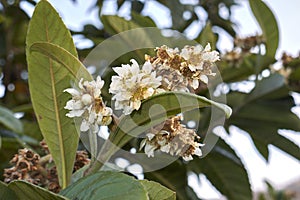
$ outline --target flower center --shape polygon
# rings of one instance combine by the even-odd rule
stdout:
[[[135,100],[140,100],[144,99],[148,89],[144,87],[139,86],[141,87],[137,87],[134,92],[132,97],[134,101]]]
[[[103,110],[104,106],[103,101],[102,103],[102,98],[98,97],[94,99],[94,105],[95,111],[97,114]]]

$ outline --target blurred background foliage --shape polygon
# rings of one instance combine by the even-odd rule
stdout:
[[[269,155],[269,145],[273,145],[299,160],[300,156],[299,146],[278,133],[278,129],[300,131],[300,120],[290,109],[296,105],[290,92],[300,92],[300,58],[284,54],[281,59],[276,60],[275,56],[279,39],[277,23],[273,15],[266,5],[260,0],[249,1],[252,11],[262,30],[262,34],[239,39],[236,26],[231,17],[234,7],[238,7],[238,0],[209,0],[189,1],[171,0],[154,0],[158,4],[170,10],[172,26],[164,28],[173,34],[172,29],[184,34],[192,24],[203,20],[202,16],[207,15],[205,23],[198,35],[193,39],[203,45],[209,42],[218,50],[219,34],[226,34],[232,42],[234,47],[232,51],[224,53],[221,60],[217,65],[224,82],[222,85],[209,85],[213,88],[227,94],[227,102],[233,109],[233,116],[225,122],[225,128],[229,134],[229,127],[235,125],[249,134],[259,153],[267,160]],[[1,0],[0,7],[0,91],[1,96],[0,101],[0,175],[4,168],[9,166],[9,161],[19,148],[28,147],[40,153],[39,143],[42,137],[31,105],[27,81],[28,77],[25,54],[25,40],[28,24],[30,18],[20,6],[23,1],[33,5],[37,2],[29,0]],[[188,173],[204,174],[217,190],[229,199],[252,199],[252,193],[247,172],[243,163],[236,152],[223,140],[219,139],[217,144],[207,157],[200,159],[196,158],[191,162],[185,164],[179,160],[167,167],[158,171],[146,173],[145,177],[159,182],[171,189],[176,191],[178,199],[198,199],[194,191],[188,184]],[[102,16],[104,0],[97,0],[92,9],[99,9],[99,18],[103,25],[99,28],[91,24],[85,24],[81,31],[70,30],[73,35],[79,35],[93,42],[93,46],[78,49],[79,56],[83,60],[96,45],[112,35],[135,28],[144,27],[156,27],[154,20],[150,17],[141,14],[148,1],[126,0],[115,0],[117,14],[124,4],[130,4],[128,12],[129,19],[125,19],[118,16]],[[204,110],[203,119],[198,122],[200,135],[206,132],[208,123],[204,120],[209,118],[209,112]],[[128,63],[133,54],[127,54],[113,62],[112,66]],[[255,87],[249,92],[244,92],[237,86],[242,82],[252,83]],[[280,70],[276,70],[271,66],[276,62],[282,65]],[[124,148],[137,147],[137,141],[133,141]],[[200,94],[209,96],[207,90],[202,90]],[[221,15],[221,11],[227,10],[228,16]],[[267,77],[263,76],[261,72],[267,72]],[[225,92],[219,88],[227,88]],[[74,4],[77,0],[72,0]]]

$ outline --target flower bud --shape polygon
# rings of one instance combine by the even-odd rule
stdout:
[[[84,105],[90,105],[92,103],[92,99],[91,95],[87,94],[83,94],[85,95],[82,95],[81,100]]]

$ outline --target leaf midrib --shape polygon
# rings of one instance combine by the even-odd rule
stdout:
[[[117,145],[123,146],[125,143],[129,141],[132,136],[128,137],[126,141],[123,141],[124,138],[129,135],[125,134],[121,127],[126,121],[126,117],[124,117],[121,121],[116,130],[110,135],[109,139]],[[195,96],[191,94],[188,95],[189,96],[192,98],[195,98],[199,106],[201,103],[206,106],[202,106],[200,107],[214,106],[220,109],[223,109],[226,115],[230,115],[225,108],[222,104],[215,102],[212,101],[204,97],[200,96]],[[157,113],[149,119],[150,118],[141,118],[141,120],[135,123],[139,125],[143,125],[146,124],[154,118],[157,120],[160,119],[159,116],[166,112],[164,111]],[[171,116],[178,109],[186,111],[191,109],[196,108],[195,105],[187,105],[179,108],[173,107],[165,111],[168,113],[173,113],[167,116]],[[179,99],[182,94],[179,92],[168,92],[163,94],[165,96],[167,95],[170,96],[174,95]],[[144,103],[154,98],[159,98],[162,94],[158,94],[158,95],[153,96],[145,100]],[[133,131],[137,128],[135,127],[129,127],[131,128],[127,131],[128,133]],[[157,122],[155,125],[159,124],[161,122]],[[164,120],[158,120],[162,122]],[[185,96],[187,96],[187,95],[186,93]]]
[[[58,137],[59,143],[60,149],[59,147],[61,157],[62,175],[62,188],[68,187],[67,186],[67,180],[66,165],[65,158],[64,145],[62,137],[61,123],[60,121],[58,103],[56,94],[55,83],[55,78],[53,72],[53,61],[49,58],[48,57],[49,63],[49,67],[51,82],[51,88],[53,97],[53,101],[55,110],[55,116],[56,120]],[[51,42],[49,38],[49,36],[47,20],[44,19],[45,29],[46,34],[46,38],[47,42]]]
[[[118,139],[120,140],[115,141],[114,139],[114,142],[119,142],[117,143],[118,145],[121,140],[122,142],[122,139],[126,136],[128,136],[128,134],[126,134],[121,130],[123,129],[119,127],[121,126],[118,126],[116,132],[117,133],[112,136],[114,136],[120,135],[120,130],[122,134],[123,133],[122,137],[121,138],[117,138]],[[147,124],[150,120],[151,123],[152,119],[149,119],[147,118],[146,118],[136,124],[140,126]],[[174,108],[167,111],[172,113],[177,110],[178,110],[178,108]],[[187,106],[183,108],[188,109],[190,108],[191,109],[196,108],[193,106]],[[159,113],[154,116],[155,119],[160,119],[156,116],[158,116],[162,115],[162,113]],[[128,132],[129,133],[135,130],[137,128],[135,127],[131,128]],[[161,122],[157,122],[157,124],[154,124],[154,126],[165,120],[160,120]],[[112,139],[116,138],[116,137],[115,137]],[[169,116],[171,116],[170,114]],[[123,122],[122,124],[124,124]]]
[[[118,126],[115,132],[114,133],[116,134],[112,134],[110,139],[113,141],[118,142],[122,140],[127,134],[124,134],[124,133],[120,127],[121,126],[124,124],[124,120],[121,120],[122,124],[118,125]],[[155,114],[151,119],[147,118],[140,120],[142,121],[137,122],[137,125],[144,125],[148,123],[150,120],[151,122],[153,118],[158,119],[160,119],[157,117],[161,115],[166,112],[162,111]],[[187,110],[195,108],[195,106],[194,105],[190,105],[188,106],[184,106],[184,107],[168,109],[167,112],[168,113],[172,113],[177,110],[179,109],[183,110],[181,109]],[[113,140],[117,137],[113,137],[121,134],[120,133],[120,130],[122,134],[123,133],[122,137],[117,140],[118,141]],[[136,128],[137,127],[133,127],[127,132],[131,132],[135,130]],[[164,94],[167,95],[175,95],[172,93],[168,93],[170,94]],[[146,100],[146,101],[156,97],[153,96],[153,97]],[[199,100],[197,97],[197,101],[199,104]],[[157,125],[159,123],[158,121]],[[209,106],[208,104],[207,106]],[[119,134],[117,134],[118,132]],[[176,96],[176,93],[175,94]],[[126,123],[126,120],[125,121]]]

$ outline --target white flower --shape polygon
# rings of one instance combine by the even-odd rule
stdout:
[[[180,56],[181,56],[188,62],[188,66],[191,71],[202,70],[203,70],[204,66],[202,65],[207,64],[211,65],[215,62],[219,60],[219,53],[216,51],[211,51],[211,47],[209,43],[208,43],[204,49],[203,48],[201,45],[191,46],[185,46],[181,51]]]
[[[81,117],[82,121],[80,126],[80,130],[84,132],[90,129],[96,133],[99,129],[99,125],[106,125],[110,124],[112,112],[111,108],[105,106],[102,100],[101,95],[101,90],[104,84],[104,82],[99,75],[95,80],[89,82],[82,79],[79,81],[77,89],[73,88],[69,88],[64,90],[64,92],[67,92],[72,95],[72,99],[66,103],[65,109],[69,110],[69,113],[66,114],[66,116],[71,118],[76,117]]]
[[[128,115],[134,110],[138,110],[141,105],[141,101],[157,93],[157,89],[161,84],[161,77],[157,77],[150,62],[145,62],[141,70],[138,64],[134,59],[130,59],[132,65],[127,64],[120,67],[116,67],[112,69],[117,73],[117,76],[112,76],[112,81],[109,90],[109,92],[113,94],[112,100],[115,100],[115,109],[120,110],[122,109],[124,114]]]
[[[190,86],[196,90],[199,86],[199,80],[206,84],[208,84],[208,76],[215,76],[215,72],[214,74],[211,69],[214,63],[220,59],[219,57],[219,53],[216,51],[211,51],[211,47],[209,43],[205,46],[204,50],[201,45],[193,46],[185,46],[181,51],[180,56],[186,60],[187,61],[182,63],[182,71],[186,71],[185,69],[187,66],[191,73],[186,73],[188,74],[192,74],[188,77],[190,85]]]
[[[182,156],[182,158],[186,161],[188,161],[193,160],[193,159],[192,155],[188,155],[186,156]]]

